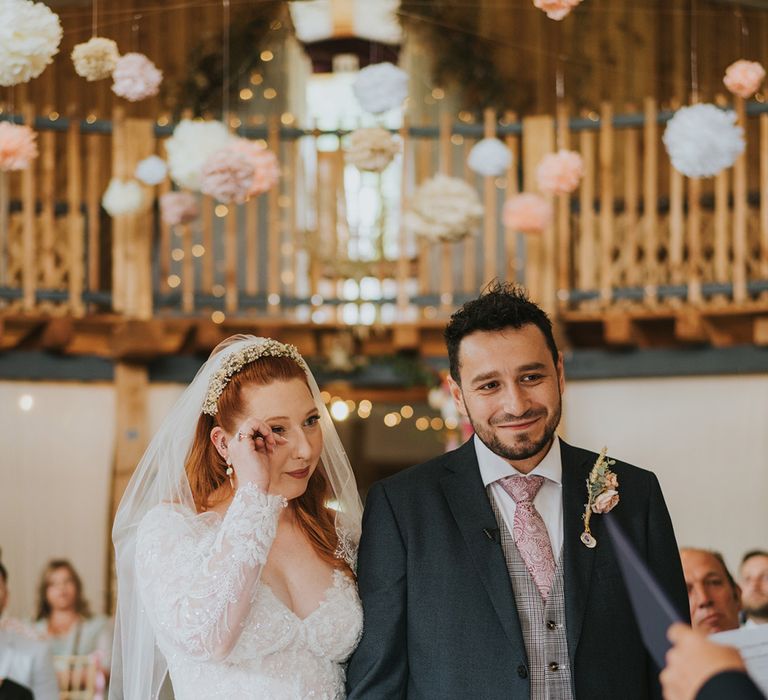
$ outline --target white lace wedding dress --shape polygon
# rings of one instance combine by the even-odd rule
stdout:
[[[291,611],[258,578],[275,536],[279,511],[286,503],[281,497],[265,495],[251,484],[239,489],[223,518],[214,512],[195,514],[187,508],[171,504],[158,505],[144,517],[139,527],[136,552],[137,575],[142,601],[156,632],[159,647],[167,659],[176,700],[187,700],[205,698],[292,700],[344,698],[344,663],[356,646],[362,630],[362,610],[354,581],[337,569],[320,605],[303,620]]]

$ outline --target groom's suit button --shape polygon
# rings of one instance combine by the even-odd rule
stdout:
[[[519,677],[524,679],[528,677],[528,671],[525,665],[522,664],[518,666],[517,671]]]
[[[556,662],[551,662],[548,666],[549,670],[554,672],[559,670],[559,664]]]

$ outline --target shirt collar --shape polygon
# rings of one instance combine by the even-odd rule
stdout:
[[[504,459],[493,452],[474,434],[474,445],[483,484],[487,486],[501,478],[522,474]],[[548,452],[542,460],[529,474],[542,476],[558,485],[562,484],[562,471],[560,439],[556,436]]]

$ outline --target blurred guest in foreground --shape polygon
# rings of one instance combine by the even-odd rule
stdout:
[[[682,548],[681,559],[688,592],[692,627],[707,634],[739,628],[739,616],[741,608],[741,590],[728,570],[722,557],[718,552],[692,548]]]
[[[764,695],[747,674],[740,652],[735,648],[718,644],[708,640],[702,631],[692,629],[686,625],[679,623],[671,626],[667,635],[673,646],[667,654],[665,670],[659,675],[665,700],[742,700],[766,700]]]
[[[33,639],[9,625],[2,625],[0,629],[0,700],[19,700],[33,697],[37,700],[55,700],[59,697],[57,682],[49,649],[45,643]],[[8,574],[4,566],[0,562],[0,617],[6,607],[8,599]]]
[[[768,624],[768,551],[754,550],[744,554],[740,569],[740,581],[742,592],[742,605],[745,618],[745,624],[749,626],[761,624]]]

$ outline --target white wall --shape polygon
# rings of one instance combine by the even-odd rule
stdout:
[[[569,382],[564,405],[565,438],[575,444],[597,450],[606,444],[612,455],[658,473],[680,543],[721,549],[732,568],[747,548],[768,546],[768,376],[585,381]],[[115,392],[110,384],[7,382],[0,382],[0,546],[10,576],[11,614],[28,617],[33,611],[36,585],[41,568],[50,557],[70,557],[83,577],[87,596],[96,610],[100,610],[104,599],[108,539],[107,520],[114,439]],[[182,389],[179,385],[151,385],[149,426],[154,432]],[[17,400],[25,393],[35,398],[30,412],[21,411]],[[392,445],[392,432],[385,433]]]

